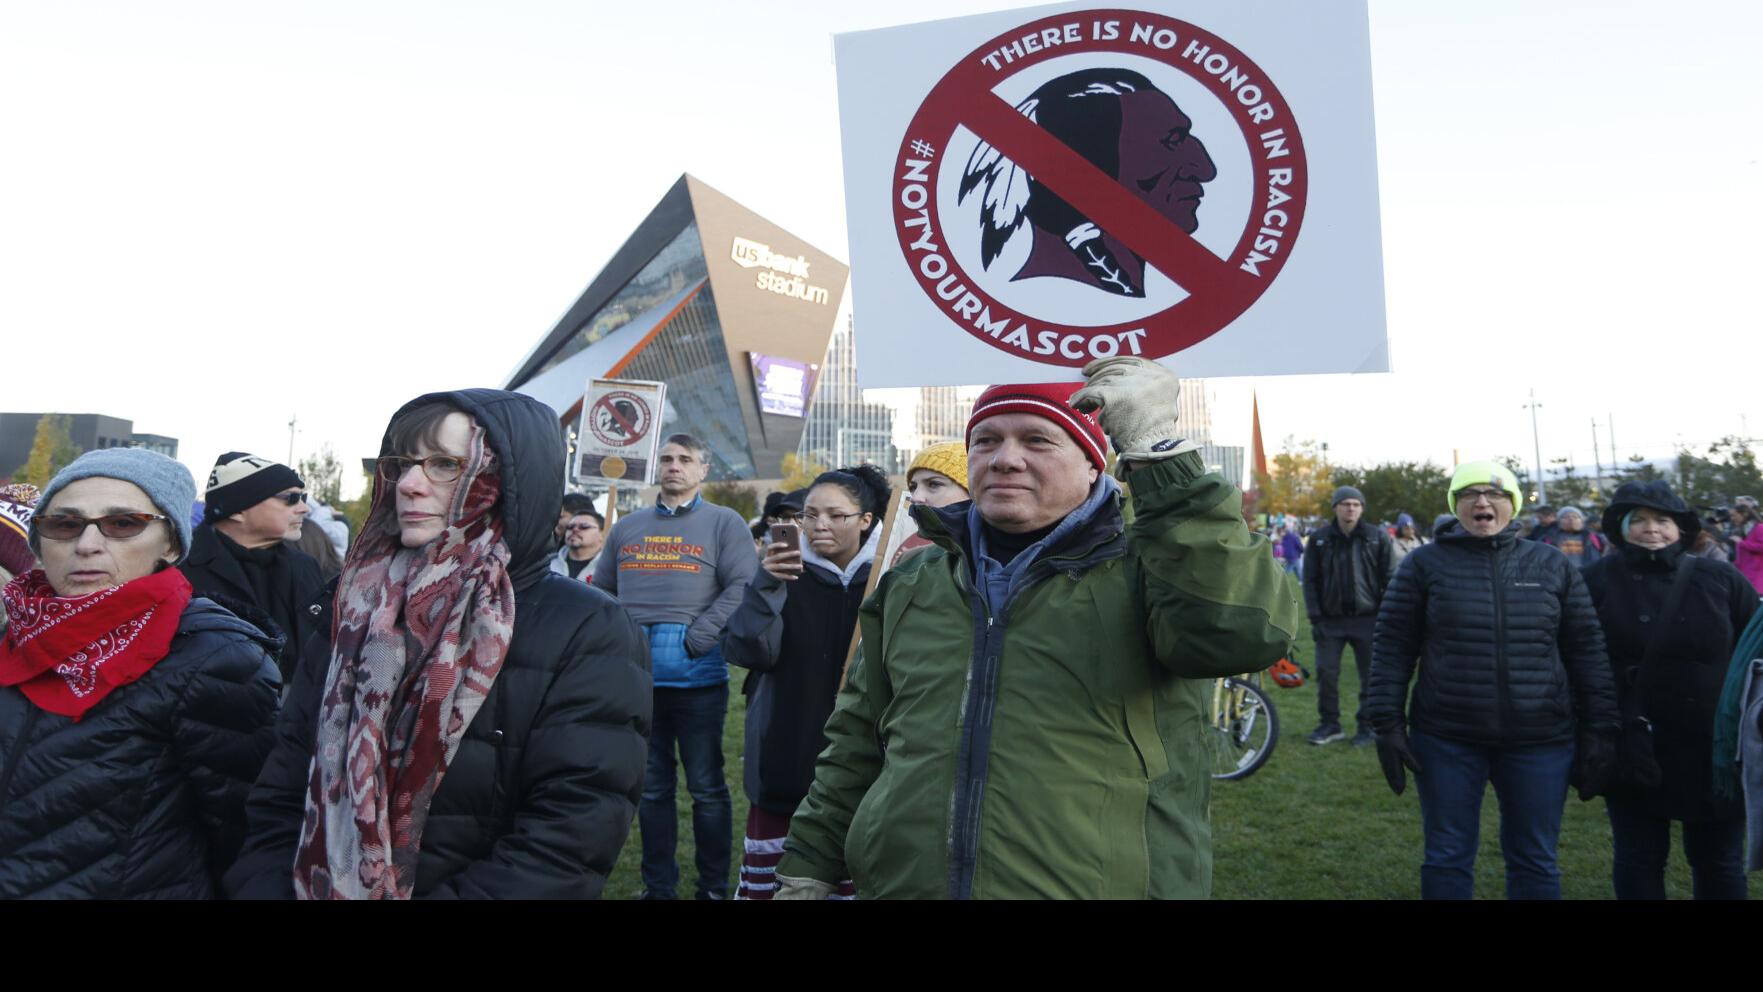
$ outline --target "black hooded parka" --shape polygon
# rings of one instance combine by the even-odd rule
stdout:
[[[1624,713],[1634,709],[1651,723],[1654,755],[1663,776],[1660,786],[1649,790],[1618,783],[1606,792],[1610,797],[1639,805],[1650,817],[1698,821],[1743,815],[1736,803],[1717,802],[1712,786],[1713,725],[1715,712],[1736,641],[1758,607],[1757,592],[1735,567],[1725,562],[1690,556],[1686,589],[1674,617],[1662,615],[1680,561],[1702,527],[1695,514],[1664,482],[1628,482],[1618,489],[1604,515],[1604,532],[1615,552],[1585,568],[1584,577],[1601,621]],[[1623,517],[1641,506],[1665,513],[1678,522],[1680,542],[1654,552],[1629,542],[1622,526]],[[1659,655],[1644,674],[1639,668],[1654,631],[1662,640]]]
[[[510,648],[503,666],[435,792],[422,836],[413,893],[418,898],[597,898],[631,828],[646,761],[652,693],[645,636],[615,599],[584,583],[550,572],[557,508],[563,491],[564,444],[555,413],[531,397],[490,388],[424,395],[404,407],[441,399],[484,426],[501,473],[501,512],[517,609]],[[309,770],[324,687],[330,666],[332,596],[324,596],[310,608],[316,629],[277,727],[278,742],[250,796],[246,847],[226,881],[237,898],[293,898],[292,869],[305,815]]]

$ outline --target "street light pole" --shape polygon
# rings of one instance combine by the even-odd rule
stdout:
[[[1537,423],[1537,409],[1542,405],[1536,401],[1533,387],[1530,391],[1530,402],[1524,405],[1530,409],[1533,423],[1533,447],[1537,476],[1536,482],[1539,504],[1547,504],[1546,488],[1540,455],[1540,442]]]

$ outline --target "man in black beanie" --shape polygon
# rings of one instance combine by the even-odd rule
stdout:
[[[1311,744],[1324,745],[1345,738],[1339,707],[1338,688],[1344,648],[1351,646],[1359,674],[1359,704],[1355,717],[1358,729],[1352,744],[1362,747],[1375,741],[1375,734],[1364,713],[1376,615],[1399,560],[1393,540],[1378,526],[1360,523],[1366,506],[1362,492],[1353,486],[1340,486],[1332,493],[1334,520],[1315,531],[1306,547],[1301,571],[1305,600],[1315,644],[1320,725],[1306,738]]]
[[[290,468],[267,458],[233,451],[218,458],[206,485],[204,522],[193,531],[190,554],[180,567],[198,596],[207,596],[285,641],[278,658],[285,685],[289,685],[308,634],[300,619],[323,585],[320,569],[314,558],[282,542],[299,537],[307,511],[304,481]]]

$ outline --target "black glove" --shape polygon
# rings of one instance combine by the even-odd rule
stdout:
[[[1410,749],[1405,730],[1398,727],[1377,733],[1376,744],[1379,761],[1389,786],[1396,795],[1400,796],[1406,788],[1406,774],[1403,767],[1418,774],[1423,773],[1420,765]]]
[[[1576,787],[1581,801],[1587,801],[1605,792],[1613,781],[1616,770],[1616,740],[1614,736],[1601,733],[1587,733],[1580,736],[1577,742],[1575,756],[1570,776],[1570,784]]]

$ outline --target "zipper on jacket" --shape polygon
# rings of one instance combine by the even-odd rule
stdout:
[[[1510,698],[1504,610],[1504,591],[1500,580],[1502,549],[1496,546],[1489,557],[1492,576],[1496,689],[1496,701],[1493,709],[1495,740],[1503,740],[1505,727],[1509,723],[1508,714],[1511,704]]]
[[[1117,541],[1124,531],[1115,528],[1073,555],[1043,558],[1031,564],[1021,583],[997,617],[993,616],[980,589],[968,588],[975,621],[975,641],[981,648],[970,664],[968,693],[963,706],[962,732],[958,748],[955,788],[951,801],[949,844],[949,898],[962,900],[971,898],[977,857],[982,805],[988,776],[989,753],[1003,641],[1012,604],[1032,588],[1058,572],[1087,568],[1125,554],[1123,546],[1117,554],[1097,555],[1097,551]]]
[[[0,774],[0,810],[9,804],[10,787],[23,752],[29,742],[29,736],[42,711],[38,706],[27,702],[27,713],[21,729],[14,741],[12,749],[8,756],[4,772]]]
[[[968,589],[975,625],[975,641],[979,649],[970,661],[967,691],[963,702],[961,730],[956,759],[956,771],[950,811],[948,898],[970,899],[976,858],[979,821],[986,778],[991,724],[998,661],[1001,655],[997,642],[1002,637],[982,593],[975,589]]]

